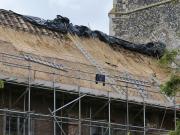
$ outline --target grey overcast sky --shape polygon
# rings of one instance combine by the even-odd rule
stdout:
[[[110,10],[112,6],[112,1],[114,0],[0,0],[0,8],[2,9],[11,10],[21,14],[28,15],[30,15],[40,17],[46,19],[54,19],[58,13],[59,14],[65,16],[69,18],[73,24],[90,26],[91,29],[96,29],[108,33],[109,29],[109,24],[108,13]]]

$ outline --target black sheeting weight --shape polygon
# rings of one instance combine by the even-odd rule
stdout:
[[[99,40],[100,40],[111,45],[117,45],[125,49],[138,52],[143,54],[155,57],[161,57],[165,51],[166,45],[160,42],[152,42],[145,44],[135,44],[118,38],[111,36],[108,35],[100,31],[94,30],[96,31],[93,31],[87,27],[85,26],[83,26],[73,25],[68,18],[64,17],[60,15],[56,15],[58,16],[53,20],[45,20],[37,17],[27,16],[22,16],[23,18],[33,24],[38,26],[47,28],[54,31],[60,32],[66,34],[68,33],[75,34],[81,37],[90,37],[99,38]]]

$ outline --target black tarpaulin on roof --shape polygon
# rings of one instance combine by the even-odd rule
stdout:
[[[160,57],[162,56],[164,52],[166,47],[165,44],[164,44],[160,42],[152,42],[144,44],[135,44],[118,38],[111,36],[108,35],[100,31],[94,30],[96,31],[93,31],[89,28],[85,26],[83,26],[73,25],[67,17],[62,17],[64,16],[57,15],[57,17],[53,20],[45,20],[37,17],[27,16],[22,16],[23,18],[33,24],[38,26],[43,27],[56,31],[60,32],[64,34],[68,33],[75,34],[81,37],[90,37],[99,38],[99,40],[100,40],[111,45],[117,45],[125,49],[126,49],[137,52],[147,55],[155,57]]]

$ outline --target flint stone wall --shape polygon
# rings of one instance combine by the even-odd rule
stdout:
[[[137,43],[144,43],[152,41],[159,41],[164,42],[167,46],[169,48],[180,48],[180,2],[172,2],[164,4],[163,4],[159,6],[151,7],[153,8],[144,9],[139,11],[124,15],[114,14],[113,13],[109,15],[110,19],[110,35],[112,35],[132,42]],[[165,1],[163,0],[114,0],[114,11],[119,12],[126,12],[134,10],[138,8],[144,7],[155,3]]]

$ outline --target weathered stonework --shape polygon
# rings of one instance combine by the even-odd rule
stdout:
[[[161,5],[150,7],[136,11],[136,9],[137,9],[149,6],[158,2],[162,2],[165,0],[114,0],[114,3],[113,8],[109,14],[110,22],[110,35],[112,35],[132,42],[139,43],[143,43],[153,41],[159,41],[163,42],[167,44],[169,48],[180,48],[180,2],[171,2],[165,3]],[[129,13],[127,12],[135,10],[134,11],[136,12]]]

